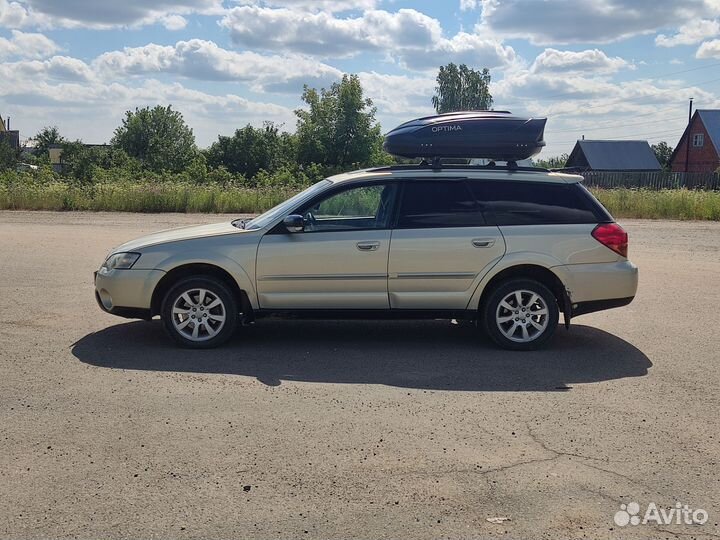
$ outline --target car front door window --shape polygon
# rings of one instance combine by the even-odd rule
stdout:
[[[387,227],[395,188],[394,184],[375,184],[351,188],[335,193],[324,199],[314,202],[310,207],[300,210],[305,222],[305,232],[321,232],[351,230],[363,230],[382,229]]]

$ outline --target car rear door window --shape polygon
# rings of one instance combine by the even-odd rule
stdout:
[[[484,220],[479,207],[464,181],[423,181],[407,181],[404,186],[397,227],[405,229],[422,228],[443,228],[483,226]]]
[[[471,181],[470,186],[489,224],[499,225],[572,224],[598,222],[598,217],[592,208],[589,199],[578,190],[576,185],[553,183],[488,180],[490,181]]]

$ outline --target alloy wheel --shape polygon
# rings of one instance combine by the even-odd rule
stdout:
[[[185,338],[195,342],[202,342],[213,338],[222,330],[226,319],[226,309],[224,304],[217,294],[205,288],[194,288],[181,293],[173,303],[172,312],[172,322],[175,330]]]
[[[532,342],[544,333],[548,326],[549,318],[549,311],[545,300],[538,294],[529,290],[516,290],[506,295],[498,305],[496,312],[496,324],[501,333],[508,339],[514,342],[521,343]]]

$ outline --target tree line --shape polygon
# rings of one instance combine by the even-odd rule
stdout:
[[[109,145],[92,146],[66,139],[56,126],[45,127],[33,137],[34,151],[21,156],[0,140],[0,169],[14,169],[21,160],[24,164],[49,168],[49,147],[59,145],[62,151],[60,176],[70,180],[89,182],[108,177],[111,172],[122,172],[125,179],[134,175],[161,176],[183,175],[194,182],[225,181],[237,179],[253,183],[267,181],[269,176],[304,177],[311,180],[344,170],[396,163],[396,159],[382,150],[383,137],[372,100],[366,97],[358,75],[348,74],[328,88],[319,90],[305,86],[301,98],[304,106],[295,111],[296,127],[295,132],[284,131],[284,126],[266,121],[260,128],[249,125],[239,128],[230,136],[221,136],[207,148],[199,149],[192,129],[171,105],[139,108],[127,112],[114,133]],[[487,69],[479,70],[451,63],[439,69],[435,91],[430,101],[438,113],[460,110],[489,110],[494,102],[488,87],[492,77]]]
[[[56,126],[44,127],[33,139],[35,154],[22,156],[23,163],[39,166],[49,166],[48,149],[55,144],[62,147],[62,168],[59,175],[69,179],[88,181],[107,176],[107,171],[121,171],[127,176],[151,173],[159,175],[183,174],[194,182],[223,181],[238,179],[255,183],[267,181],[269,177],[306,179],[311,181],[333,173],[355,168],[392,164],[400,161],[383,151],[381,128],[375,118],[376,110],[371,99],[365,97],[358,75],[347,75],[329,88],[319,90],[305,86],[301,98],[305,107],[296,110],[297,124],[295,133],[284,131],[282,125],[264,121],[262,127],[246,126],[239,128],[230,136],[221,135],[209,148],[201,149],[197,146],[193,131],[186,123],[181,113],[173,109],[171,105],[140,108],[127,112],[108,145],[95,147],[65,139]],[[430,101],[438,114],[464,110],[491,110],[494,101],[489,89],[491,74],[487,68],[479,70],[451,63],[438,69],[435,92]],[[22,158],[4,141],[0,140],[0,171],[15,168]],[[651,146],[664,170],[668,170],[673,149],[664,141]],[[566,154],[533,160],[536,166],[548,168],[564,168],[570,155]]]

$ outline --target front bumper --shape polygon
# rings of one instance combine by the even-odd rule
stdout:
[[[115,269],[106,274],[95,272],[94,277],[96,300],[103,311],[115,315],[127,318],[137,318],[148,319],[152,317],[151,307],[152,293],[166,272],[155,270]]]

